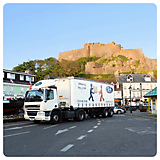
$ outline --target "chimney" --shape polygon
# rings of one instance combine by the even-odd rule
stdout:
[[[28,70],[25,70],[26,75],[27,74],[31,74],[31,73],[30,69],[26,69]]]

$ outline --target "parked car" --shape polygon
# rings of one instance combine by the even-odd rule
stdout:
[[[124,113],[126,113],[126,108],[120,108],[124,110]]]
[[[138,106],[140,107],[139,108],[140,112],[147,112],[148,106],[148,104],[146,102],[143,106],[142,104]]]
[[[118,107],[114,107],[114,113],[120,114],[124,113],[124,110],[122,108]]]

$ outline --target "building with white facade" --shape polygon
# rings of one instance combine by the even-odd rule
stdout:
[[[155,78],[148,74],[120,74],[118,78],[120,82],[121,87],[122,95],[123,104],[125,105],[130,99],[130,92],[129,88],[131,85],[131,100],[134,101],[138,102],[141,101],[145,101],[144,95],[155,88],[156,86],[157,88],[157,80]]]

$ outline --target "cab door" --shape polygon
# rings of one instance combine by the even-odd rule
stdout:
[[[56,107],[57,107],[57,90],[55,89],[45,89],[44,98],[43,108],[44,112],[46,110],[51,110]]]

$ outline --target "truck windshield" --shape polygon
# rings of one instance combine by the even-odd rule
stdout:
[[[44,90],[42,89],[40,90],[31,90],[26,92],[25,101],[26,102],[36,102],[43,101],[43,94]]]

